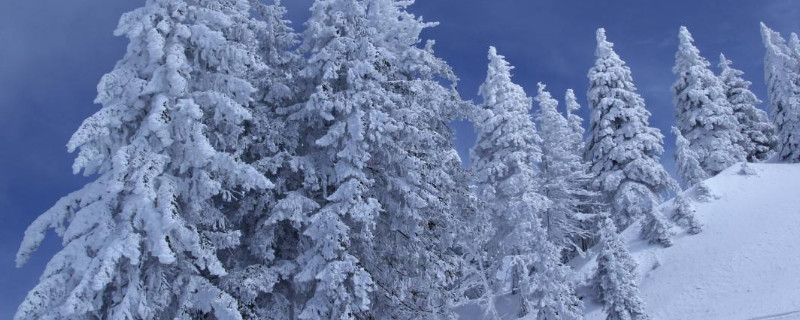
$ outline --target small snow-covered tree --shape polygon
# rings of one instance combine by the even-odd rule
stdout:
[[[547,233],[542,226],[541,217],[548,208],[548,200],[539,193],[537,184],[539,180],[535,172],[535,166],[541,161],[542,153],[538,145],[541,139],[529,114],[532,103],[520,86],[511,81],[511,67],[492,46],[488,53],[489,63],[487,76],[479,91],[484,103],[475,120],[478,136],[476,144],[471,153],[475,169],[478,198],[486,204],[486,208],[490,213],[494,233],[487,245],[491,264],[487,271],[494,277],[498,289],[510,288],[512,292],[520,295],[522,300],[522,315],[529,313],[537,314],[538,319],[567,319],[580,318],[579,303],[568,280],[569,267],[559,264],[559,249],[547,239]]]
[[[725,87],[721,80],[709,69],[709,62],[699,54],[699,50],[693,45],[693,38],[686,27],[681,27],[679,33],[679,44],[673,73],[678,77],[672,87],[674,97],[673,102],[675,106],[676,124],[681,133],[689,142],[689,148],[695,152],[702,168],[710,176],[715,175],[736,162],[745,160],[746,155],[741,145],[743,137],[731,105],[727,100]]]
[[[676,146],[675,157],[678,176],[679,176],[684,186],[690,187],[708,178],[707,173],[703,169],[697,159],[697,154],[690,147],[689,141],[683,137],[679,129],[675,127],[672,127],[672,131],[676,138]]]
[[[774,127],[765,112],[756,107],[761,102],[749,88],[752,83],[742,78],[743,72],[731,67],[732,62],[726,58],[724,54],[720,54],[720,79],[724,87],[726,97],[732,108],[734,116],[739,124],[740,132],[743,139],[739,142],[745,152],[747,161],[753,162],[766,160],[774,151],[776,140]]]
[[[597,259],[597,270],[593,279],[595,292],[599,301],[603,304],[603,308],[607,315],[607,320],[645,320],[651,318],[645,313],[644,303],[639,296],[639,292],[636,277],[637,264],[620,238],[612,220],[607,214],[602,213],[599,224],[600,250]]]
[[[314,3],[300,50],[308,60],[298,76],[304,92],[300,103],[284,110],[290,123],[297,126],[302,140],[294,158],[304,177],[296,192],[319,206],[306,213],[297,262],[300,270],[294,278],[296,295],[304,297],[298,317],[302,319],[404,318],[425,319],[449,315],[446,290],[452,283],[456,256],[451,250],[458,211],[454,206],[464,194],[459,186],[466,184],[458,156],[452,145],[452,133],[447,124],[462,104],[455,91],[442,85],[439,80],[456,80],[447,64],[432,53],[432,42],[420,46],[420,31],[435,24],[423,22],[405,10],[413,1],[375,0],[319,0]]]
[[[661,210],[657,208],[653,208],[645,214],[644,218],[641,223],[641,228],[640,232],[641,238],[647,240],[651,244],[658,244],[668,248],[673,244],[672,239],[673,233],[671,229],[672,224],[661,214]]]
[[[251,70],[262,68],[253,27],[259,23],[251,19],[249,1],[148,0],[142,7],[123,15],[114,34],[129,38],[128,49],[123,59],[99,82],[96,102],[102,105],[102,109],[84,121],[67,145],[70,151],[80,150],[72,168],[87,175],[97,174],[97,179],[62,199],[29,226],[17,257],[20,266],[41,243],[47,229],[54,228],[63,240],[63,248],[51,259],[38,285],[32,289],[17,311],[15,319],[188,319],[193,318],[242,319],[238,303],[218,282],[229,274],[222,253],[238,246],[241,232],[229,223],[227,208],[235,204],[239,194],[271,188],[273,183],[241,157],[248,144],[245,133],[252,119],[252,102],[256,90],[251,78]]]
[[[543,214],[542,220],[550,241],[559,246],[566,253],[581,250],[581,240],[588,237],[588,231],[582,227],[585,221],[579,207],[582,203],[582,197],[587,195],[585,187],[588,180],[588,167],[577,150],[580,146],[582,140],[576,139],[581,133],[557,109],[558,102],[545,90],[545,85],[538,83],[538,95],[533,99],[538,102],[539,109],[534,116],[542,139],[541,147],[542,159],[539,163],[539,175],[542,183],[541,192],[551,202]],[[575,108],[573,99],[567,108]]]
[[[623,229],[630,225],[635,219],[652,210],[660,201],[663,193],[677,188],[676,184],[659,162],[659,154],[663,152],[663,136],[657,129],[649,126],[648,119],[651,114],[646,110],[644,101],[638,93],[633,81],[630,70],[613,50],[613,44],[606,40],[605,29],[597,29],[597,44],[595,65],[590,69],[588,76],[590,83],[588,94],[591,114],[590,123],[590,135],[585,156],[591,165],[591,171],[594,176],[594,185],[611,208],[611,215],[618,226]]]
[[[703,226],[696,216],[696,211],[693,205],[683,193],[679,193],[674,200],[674,211],[671,218],[680,225],[687,228],[690,234],[697,234],[702,232]]]
[[[780,34],[770,29],[762,22],[761,27],[762,40],[766,48],[765,61],[765,77],[768,89],[769,101],[771,107],[772,117],[776,130],[778,139],[776,150],[779,158],[786,161],[795,162],[800,161],[800,64],[797,59],[800,55],[800,45],[795,45],[794,48],[790,48]]]

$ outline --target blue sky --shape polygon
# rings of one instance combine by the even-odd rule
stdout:
[[[411,10],[430,21],[439,21],[441,25],[425,32],[424,37],[436,39],[436,52],[451,64],[460,78],[459,89],[464,98],[475,99],[478,87],[485,77],[487,47],[493,44],[516,67],[514,79],[533,95],[537,81],[544,82],[559,101],[567,88],[574,88],[585,109],[586,74],[593,61],[595,28],[605,27],[617,51],[632,69],[635,81],[653,116],[651,123],[667,135],[664,162],[671,169],[673,137],[667,131],[673,120],[670,86],[674,78],[671,72],[679,25],[687,25],[702,53],[716,65],[719,53],[724,52],[753,84],[753,89],[761,99],[766,99],[763,81],[763,52],[757,22],[762,21],[783,33],[800,30],[800,0],[659,1],[623,0],[592,1],[574,0],[418,0]],[[26,226],[58,199],[86,183],[87,178],[70,174],[73,155],[66,153],[65,143],[82,120],[98,109],[92,102],[97,82],[124,53],[126,41],[111,35],[120,15],[144,2],[128,0],[40,0],[36,1],[0,0],[0,83],[0,222],[0,317],[8,320],[27,291],[35,284],[47,261],[61,243],[56,237],[50,236],[41,250],[21,269],[15,269],[13,258]],[[311,0],[285,0],[296,27],[301,30]],[[475,139],[471,125],[458,122],[456,145],[464,157]]]

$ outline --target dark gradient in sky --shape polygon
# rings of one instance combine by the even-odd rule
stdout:
[[[686,25],[693,34],[701,53],[716,65],[719,53],[724,52],[754,85],[753,89],[761,99],[766,99],[763,78],[763,53],[758,26],[760,20],[781,32],[800,31],[800,0],[661,1],[619,0],[610,1],[554,0],[419,0],[410,10],[430,21],[439,21],[442,25],[424,32],[425,38],[436,39],[436,52],[449,62],[460,78],[459,90],[466,99],[476,99],[477,88],[485,77],[487,47],[493,45],[516,67],[514,80],[534,95],[536,82],[542,81],[559,101],[567,88],[574,88],[585,109],[586,74],[593,61],[595,28],[605,27],[617,51],[633,70],[634,80],[654,117],[650,121],[666,135],[663,162],[671,171],[673,138],[668,132],[673,120],[670,86],[674,78],[671,72],[679,25]],[[10,319],[26,292],[34,286],[47,261],[60,245],[58,238],[51,235],[23,269],[14,268],[14,256],[26,226],[59,198],[81,187],[88,178],[71,175],[72,155],[66,153],[65,144],[82,120],[99,108],[93,102],[97,80],[124,55],[126,40],[113,37],[112,32],[120,15],[144,2],[128,0],[0,0],[0,147],[0,315],[1,319]],[[474,139],[472,126],[462,122],[454,124],[457,131],[456,145],[465,161]],[[285,0],[296,28],[301,29],[312,0]]]

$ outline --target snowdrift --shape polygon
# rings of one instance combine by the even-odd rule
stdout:
[[[687,192],[697,211],[697,216],[704,225],[704,232],[692,236],[677,226],[674,246],[667,248],[651,245],[639,239],[640,226],[636,223],[621,233],[638,263],[639,287],[648,312],[656,320],[675,320],[800,319],[800,164],[749,164],[755,175],[740,174],[741,165],[735,165],[706,182],[712,193],[712,199],[700,203],[690,188]],[[591,252],[586,258],[572,262],[580,277],[584,279],[592,274],[596,267]],[[587,319],[606,319],[601,307],[588,297],[584,299]],[[671,201],[663,205],[671,207]]]

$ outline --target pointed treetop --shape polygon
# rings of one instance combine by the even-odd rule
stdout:
[[[485,99],[487,104],[490,105],[496,103],[498,90],[505,90],[501,89],[511,82],[511,71],[514,67],[508,63],[503,55],[498,54],[496,48],[492,46],[489,49],[488,55],[489,63],[485,82],[479,87],[479,94]],[[521,87],[514,85],[514,91],[518,91],[519,94],[523,95]]]
[[[679,32],[679,39],[682,44],[687,43],[692,43],[694,40],[692,36],[687,27],[683,26],[681,26]]]
[[[697,65],[701,65],[707,68],[709,66],[709,62],[700,55],[700,50],[693,44],[694,40],[690,32],[685,26],[681,26],[679,32],[679,43],[678,50],[675,55],[676,59],[676,63],[673,69],[673,73],[678,74],[689,71],[691,66]]]
[[[726,70],[730,69],[730,65],[732,64],[732,61],[726,58],[727,57],[723,54],[725,53],[720,53],[719,62],[719,67],[723,72]]]
[[[547,91],[546,90],[546,85],[541,82],[537,83],[538,90],[538,94],[536,98],[536,100],[542,102],[547,101],[552,99],[552,98],[551,94]]]
[[[761,26],[761,30],[762,40],[764,44],[767,49],[771,49],[777,52],[781,52],[781,47],[786,45],[785,39],[777,32],[766,26],[762,21]]]
[[[577,99],[573,90],[574,89],[568,89],[566,90],[565,99],[565,103],[568,115],[572,115],[574,112],[580,109],[580,105],[577,103]]]
[[[490,62],[489,67],[491,69],[497,70],[503,73],[509,73],[514,67],[509,64],[505,59],[505,56],[498,54],[496,49],[494,46],[490,46],[489,49],[488,58]]]
[[[606,32],[604,28],[598,28],[596,31],[596,38],[598,43],[607,42],[606,37]]]
[[[695,57],[699,58],[699,51],[694,45],[694,40],[689,30],[685,26],[681,26],[679,32],[679,46],[678,53],[688,54],[689,57]]]
[[[760,30],[762,37],[762,39],[765,45],[770,44],[771,44],[771,36],[773,32],[764,22],[760,22]]]
[[[604,28],[598,28],[596,32],[597,47],[596,50],[596,57],[600,58],[610,56],[615,54],[613,50],[613,43],[608,41],[607,42],[606,32]]]

